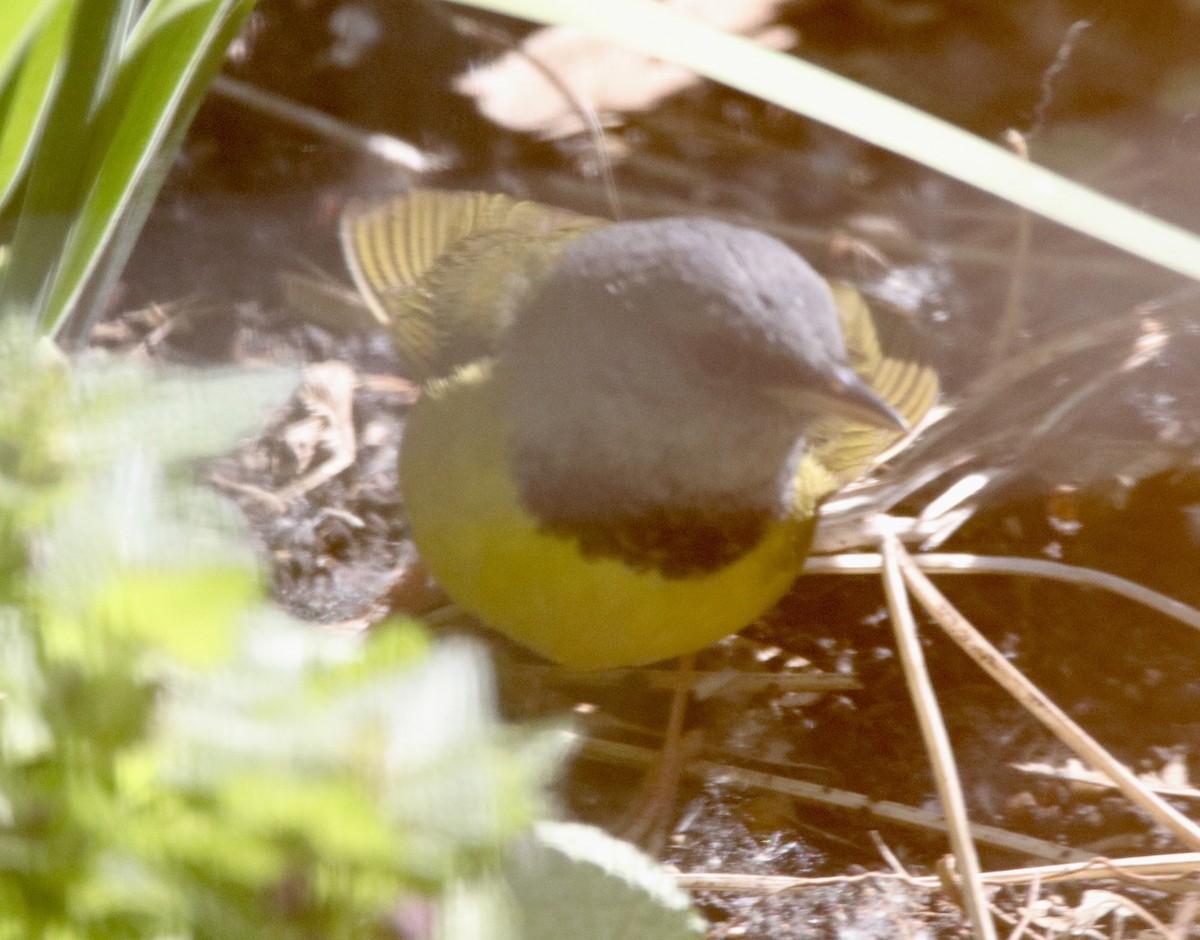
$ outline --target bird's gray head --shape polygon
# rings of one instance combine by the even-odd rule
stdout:
[[[872,394],[849,366],[838,317],[827,285],[805,261],[781,242],[762,233],[711,220],[682,218],[615,224],[579,238],[519,314],[500,351],[497,378],[509,388],[514,466],[522,499],[531,511],[561,528],[611,518],[727,513],[775,518],[788,510],[807,422],[831,412],[876,423],[896,423],[895,412]]]

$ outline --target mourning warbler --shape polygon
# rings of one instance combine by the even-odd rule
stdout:
[[[378,204],[350,206],[342,222],[343,249],[358,288],[424,389],[405,427],[400,458],[401,483],[417,549],[452,600],[515,640],[565,665],[593,668],[640,664],[696,650],[747,625],[774,604],[792,584],[809,550],[819,504],[925,413],[937,393],[937,379],[912,334],[897,318],[874,318],[853,289],[832,288],[787,245],[760,232],[698,217],[609,223],[501,195],[416,191]]]

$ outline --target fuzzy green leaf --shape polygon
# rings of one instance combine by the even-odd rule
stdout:
[[[663,868],[630,844],[621,841],[596,828],[579,824],[540,822],[530,837],[514,852],[509,874],[522,940],[555,940],[566,935],[576,940],[628,940],[653,937],[657,940],[699,940],[706,935],[705,925],[687,895]]]
[[[210,668],[226,660],[231,652],[234,632],[239,618],[259,596],[260,590],[254,573],[245,566],[210,565],[161,570],[146,569],[130,571],[105,580],[93,608],[97,626],[118,642],[135,641],[150,644],[173,655],[186,664]]]

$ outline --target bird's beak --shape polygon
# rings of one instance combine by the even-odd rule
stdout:
[[[825,389],[818,390],[818,394],[827,412],[835,416],[889,430],[907,431],[909,427],[907,420],[890,404],[873,391],[859,375],[850,366],[839,366],[829,378]]]
[[[905,418],[890,404],[874,392],[849,365],[839,365],[825,373],[822,384],[805,383],[804,388],[792,389],[786,395],[810,415],[831,416],[888,430],[907,431],[909,426]]]

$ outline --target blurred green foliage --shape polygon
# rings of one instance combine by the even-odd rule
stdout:
[[[210,442],[228,444],[262,412],[245,406],[279,400],[296,381],[293,375],[216,373],[153,380],[144,369],[126,364],[66,366],[55,351],[9,323],[0,346],[0,927],[0,937],[349,937],[398,935],[388,925],[409,905],[435,912],[441,895],[474,896],[481,924],[503,925],[494,882],[508,843],[541,813],[538,784],[555,765],[561,736],[503,731],[496,722],[486,669],[475,651],[453,644],[432,650],[413,626],[393,625],[369,640],[313,629],[261,608],[254,567],[222,502],[187,483],[196,448],[185,429],[202,425]],[[140,417],[169,419],[177,433],[149,436],[138,432]]]
[[[262,605],[253,561],[225,502],[192,484],[196,458],[227,448],[295,385],[295,374],[275,372],[152,373],[138,364],[90,360],[69,366],[49,341],[34,342],[28,323],[0,325],[0,938],[441,937],[456,940],[524,940],[538,936],[699,938],[704,928],[683,892],[636,850],[588,827],[533,823],[550,815],[542,794],[569,744],[559,729],[517,730],[498,724],[489,673],[480,651],[459,642],[432,646],[412,623],[388,623],[366,638],[301,624]]]

